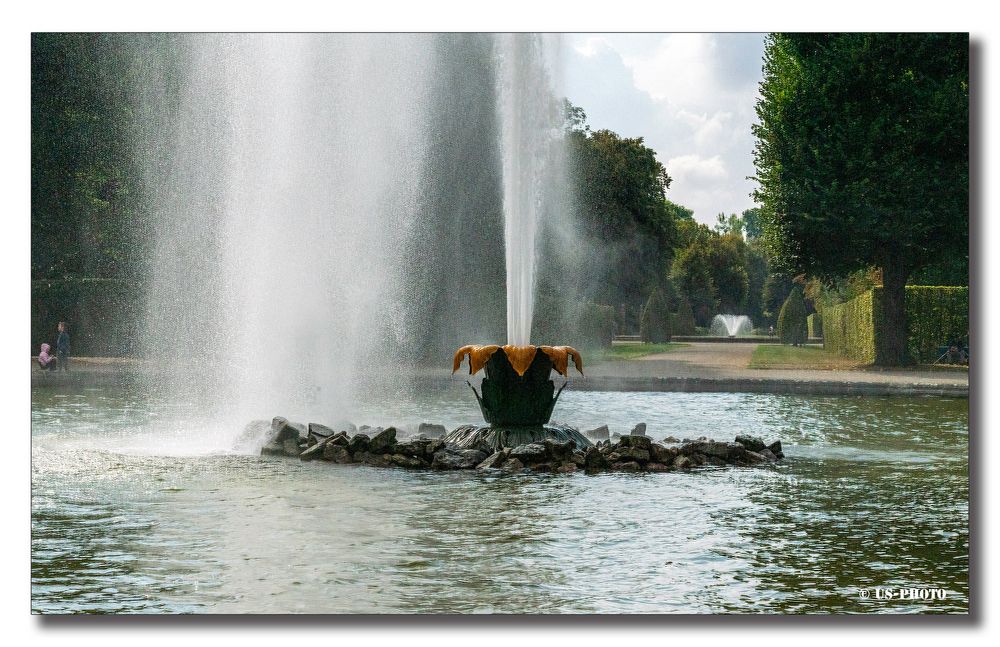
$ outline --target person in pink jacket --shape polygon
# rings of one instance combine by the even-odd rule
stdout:
[[[40,367],[44,370],[56,371],[58,362],[57,358],[50,355],[49,351],[51,347],[48,343],[42,343],[40,349],[38,360]]]

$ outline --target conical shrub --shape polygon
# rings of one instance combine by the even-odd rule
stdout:
[[[780,311],[778,319],[778,334],[782,343],[797,346],[806,342],[808,331],[806,313],[806,308],[801,287],[797,285],[791,291]]]
[[[672,333],[679,335],[694,335],[696,332],[696,323],[691,305],[687,298],[683,294],[679,294],[677,298],[677,311],[673,318],[672,324]]]
[[[640,334],[643,342],[654,343],[665,343],[671,340],[671,316],[665,299],[661,290],[655,288],[644,306],[640,320]]]

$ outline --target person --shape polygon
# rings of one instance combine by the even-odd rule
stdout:
[[[40,347],[40,352],[38,356],[38,362],[42,370],[54,371],[57,370],[58,364],[57,358],[49,354],[50,346],[48,343],[42,343]]]
[[[58,322],[58,335],[56,344],[57,358],[58,362],[57,367],[68,372],[70,349],[70,338],[68,332],[66,332],[66,326],[65,322]]]
[[[768,333],[770,337],[774,337],[775,333],[775,330],[773,325],[772,325],[770,326],[769,327],[769,331]]]

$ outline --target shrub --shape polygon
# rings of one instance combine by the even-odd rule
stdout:
[[[670,342],[671,336],[671,316],[666,301],[661,290],[654,289],[643,309],[640,321],[640,334],[643,342],[658,343]]]
[[[808,315],[807,319],[808,335],[811,338],[816,338],[823,337],[823,325],[822,316],[819,312]]]
[[[694,315],[690,303],[684,295],[680,294],[677,299],[678,308],[672,322],[672,333],[678,335],[694,335],[696,332],[696,327]]]
[[[581,341],[582,348],[610,348],[612,344],[615,330],[615,312],[612,306],[587,303],[582,306],[579,318],[579,326]]]
[[[781,308],[778,319],[778,334],[782,343],[797,346],[805,342],[807,337],[806,308],[801,287],[796,284]]]

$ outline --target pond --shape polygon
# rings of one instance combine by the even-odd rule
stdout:
[[[968,611],[968,399],[858,398],[703,393],[564,393],[552,418],[585,429],[605,424],[624,434],[637,422],[647,422],[649,435],[731,440],[738,432],[781,440],[787,458],[774,466],[647,474],[512,475],[418,472],[261,457],[234,441],[246,420],[201,419],[191,406],[109,387],[66,391],[36,387],[32,394],[32,609],[40,613],[903,613],[963,613]],[[357,424],[462,423],[482,420],[468,391],[449,385],[390,405],[363,404],[351,413]],[[945,600],[903,601],[862,598],[861,589],[925,587],[945,590]]]

